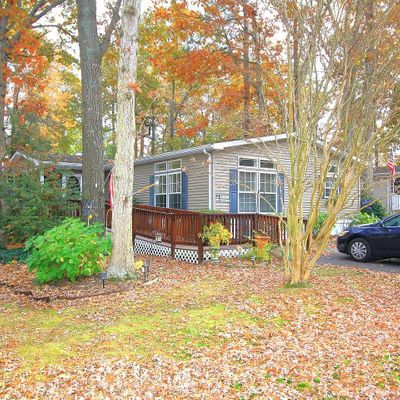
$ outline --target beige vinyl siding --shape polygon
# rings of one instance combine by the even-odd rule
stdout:
[[[374,176],[373,187],[373,197],[378,200],[380,200],[385,208],[389,211],[391,211],[391,178],[387,173],[386,175]]]
[[[148,164],[135,165],[134,170],[134,180],[133,193],[137,192],[150,184],[150,176],[154,174],[154,163],[146,163]],[[141,205],[142,204],[149,205],[150,191],[151,190],[147,189],[135,195],[135,197]]]
[[[196,154],[194,155],[182,158],[182,163],[183,167],[186,167],[188,176],[188,210],[209,209],[209,169],[208,156],[205,154]]]
[[[187,171],[188,181],[188,208],[192,210],[208,208],[209,198],[209,189],[208,156],[205,154],[196,154],[191,156],[181,157],[172,157],[166,161],[177,159],[182,160],[182,168]],[[149,162],[144,164],[135,165],[134,176],[134,193],[150,184],[150,176],[155,175],[154,168],[155,162]],[[149,204],[150,192],[148,188],[147,190],[137,195],[136,196],[140,204]]]
[[[214,184],[213,203],[212,208],[221,210],[225,212],[229,212],[229,179],[230,169],[238,169],[238,160],[239,156],[245,157],[268,158],[278,163],[276,165],[282,165],[287,174],[290,170],[290,163],[287,143],[284,140],[277,143],[270,142],[265,144],[260,144],[240,146],[213,152],[213,178]],[[314,166],[310,165],[305,179],[305,183],[308,187],[305,193],[303,212],[304,216],[308,215],[311,205],[311,196],[312,194],[311,185],[314,178]],[[343,216],[356,213],[359,208],[359,185],[352,190],[352,192],[346,208],[342,213]],[[284,211],[286,210],[288,197],[287,183],[285,181],[284,202]],[[216,195],[222,195],[222,201],[217,202]],[[321,206],[321,212],[325,208]]]

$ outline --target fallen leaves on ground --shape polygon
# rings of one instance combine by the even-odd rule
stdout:
[[[35,302],[4,287],[0,287],[0,398],[103,399],[326,399],[399,399],[400,367],[399,321],[400,275],[371,272],[360,269],[323,266],[316,269],[309,286],[298,288],[285,287],[282,269],[277,265],[251,267],[249,263],[227,261],[220,265],[192,265],[164,259],[155,259],[152,272],[159,278],[150,286],[137,285],[123,293],[70,301],[54,301],[48,304]]]

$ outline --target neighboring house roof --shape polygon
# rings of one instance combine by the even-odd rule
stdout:
[[[282,134],[280,135],[266,136],[247,139],[229,141],[203,145],[194,147],[167,152],[159,155],[153,156],[149,156],[145,157],[135,160],[135,165],[139,165],[148,163],[153,162],[158,162],[184,156],[196,154],[205,153],[212,151],[224,150],[228,148],[235,147],[252,144],[261,144],[269,142],[274,142],[283,140],[287,139],[287,134]]]
[[[42,163],[47,164],[55,164],[60,167],[68,168],[73,169],[82,169],[82,155],[66,155],[47,153],[45,156],[45,160],[42,159],[45,155],[35,154],[30,154],[16,151],[10,159],[10,162],[16,161],[21,157],[32,162],[37,166]],[[105,170],[110,170],[113,165],[113,160],[105,160]]]

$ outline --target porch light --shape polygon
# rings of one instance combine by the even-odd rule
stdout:
[[[162,233],[158,232],[156,232],[155,235],[155,239],[156,243],[161,243],[162,241],[163,236]]]
[[[100,280],[102,281],[102,285],[104,289],[105,287],[105,282],[107,278],[107,272],[100,272]]]

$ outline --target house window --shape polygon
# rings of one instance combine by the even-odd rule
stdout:
[[[327,175],[325,182],[324,193],[324,198],[327,199],[330,197],[335,186],[335,182],[338,169],[337,166],[334,165],[329,167]]]
[[[170,208],[175,208],[179,209],[182,208],[182,172],[171,172],[173,171],[180,170],[182,166],[181,160],[173,160],[168,162],[160,163],[155,164],[155,180],[159,182],[154,191],[155,200],[154,203],[157,207]],[[159,173],[161,171],[164,173]]]
[[[169,174],[168,177],[168,207],[171,208],[179,209],[182,207],[181,198],[182,198],[181,191],[181,173],[179,172],[177,173]]]
[[[155,188],[155,205],[158,207],[167,207],[167,175],[160,175],[155,179],[157,179],[159,183]]]
[[[259,167],[262,169],[276,169],[275,163],[271,161],[262,159],[260,159],[259,164],[260,162]]]
[[[326,198],[326,199],[330,197],[334,186],[334,178],[328,176],[326,179],[325,183],[324,194],[324,198]]]
[[[257,167],[257,159],[253,158],[245,158],[239,157],[239,166],[246,167],[253,167],[253,168]]]
[[[239,171],[239,212],[257,212],[257,173],[248,171]]]
[[[268,213],[275,212],[277,208],[277,183],[276,174],[272,173],[260,173],[259,176],[260,182],[259,187],[260,203],[259,207],[261,213]]]
[[[272,213],[276,211],[277,205],[277,177],[275,172],[248,171],[243,171],[239,171],[239,183],[238,187],[239,205],[239,213],[254,213],[258,212],[263,213]]]
[[[158,172],[163,172],[167,170],[167,164],[166,162],[162,162],[160,163],[156,163],[155,166],[155,170],[156,174]]]
[[[175,170],[179,169],[180,171],[181,167],[181,160],[173,160],[168,162],[168,170]]]
[[[76,176],[69,176],[66,183],[68,188],[69,188],[76,194],[80,194],[81,190],[81,188],[80,179]]]

